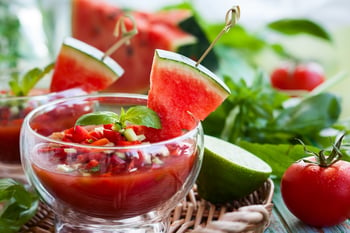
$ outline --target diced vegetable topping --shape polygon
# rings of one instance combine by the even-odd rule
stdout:
[[[113,129],[113,124],[105,124],[107,125],[89,126],[82,126],[78,125],[60,132],[53,133],[50,137],[56,140],[81,144],[84,145],[101,146],[104,148],[97,148],[93,150],[84,148],[80,146],[74,147],[63,146],[59,144],[44,144],[39,150],[39,154],[44,154],[49,159],[51,164],[55,164],[55,170],[59,172],[80,174],[85,176],[98,175],[108,176],[118,174],[133,172],[146,169],[152,169],[160,167],[164,164],[164,159],[169,159],[177,157],[187,152],[191,145],[190,143],[174,144],[166,146],[160,146],[155,149],[145,150],[134,150],[127,148],[116,151],[107,149],[108,147],[115,146],[130,146],[142,144],[148,144],[147,139],[142,133],[144,126],[129,126],[126,128],[118,131]]]

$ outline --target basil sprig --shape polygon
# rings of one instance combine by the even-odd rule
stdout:
[[[76,125],[91,125],[110,124],[114,124],[117,128],[121,129],[125,128],[129,124],[138,125],[142,125],[144,126],[158,129],[161,128],[161,125],[159,117],[157,113],[145,106],[133,106],[126,111],[122,108],[120,114],[108,111],[100,111],[86,114],[82,116],[76,121]]]

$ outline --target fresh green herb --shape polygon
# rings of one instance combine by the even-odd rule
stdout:
[[[313,36],[329,41],[332,41],[331,36],[328,31],[327,31],[320,25],[308,19],[281,19],[276,21],[272,22],[267,25],[269,28],[286,35],[295,35],[303,33],[303,34],[307,34]]]
[[[250,84],[243,79],[236,81],[229,77],[224,80],[231,90],[231,94],[219,108],[203,121],[203,127],[206,134],[222,138],[235,144],[239,145],[256,155],[268,163],[273,169],[273,174],[276,178],[280,178],[284,171],[289,167],[291,163],[305,156],[303,146],[298,144],[297,138],[301,140],[307,145],[308,149],[315,151],[329,145],[330,140],[343,132],[348,132],[347,127],[339,122],[339,118],[341,111],[341,100],[337,95],[324,91],[311,93],[303,97],[293,98],[272,88],[263,73],[259,73]],[[349,151],[345,151],[343,159],[350,161]]]
[[[145,106],[134,106],[125,111],[122,107],[120,115],[116,113],[108,111],[102,111],[90,113],[86,114],[82,116],[76,121],[76,125],[89,125],[110,124],[114,124],[116,129],[124,129],[128,124],[141,125],[145,126],[159,129],[161,126],[160,120],[156,112],[150,109]]]
[[[242,140],[259,143],[288,144],[295,144],[294,138],[298,138],[307,143],[318,147],[322,146],[324,140],[320,138],[320,132],[331,127],[338,121],[341,110],[341,105],[340,100],[335,94],[324,92],[309,96],[305,98],[292,98],[272,88],[262,75],[258,75],[252,84],[248,85],[243,79],[235,82],[230,78],[225,81],[231,90],[231,94],[220,107],[203,122],[203,126],[206,133],[220,137],[233,143],[237,143]]]
[[[260,134],[274,119],[276,110],[283,108],[283,103],[290,97],[273,89],[266,80],[264,73],[260,72],[250,85],[242,79],[235,81],[228,77],[226,77],[225,82],[231,90],[231,94],[218,109],[203,121],[203,126],[206,133],[215,136],[220,137],[230,142],[235,143],[240,140],[254,141],[256,137],[262,140],[269,140],[265,137],[261,138]]]
[[[12,233],[18,232],[22,225],[23,225],[34,216],[39,203],[39,199],[37,194],[33,192],[29,191],[21,184],[17,182],[12,179],[0,179],[0,200],[3,204],[0,214],[0,232]]]
[[[29,92],[43,77],[53,69],[54,65],[53,63],[45,67],[44,69],[34,68],[30,70],[22,77],[20,77],[17,73],[12,76],[10,82],[9,80],[9,84],[13,93],[17,96],[24,96],[28,95]]]
[[[269,164],[273,170],[272,174],[276,180],[280,180],[283,174],[288,167],[293,163],[298,160],[305,158],[304,157],[309,154],[305,153],[305,148],[309,151],[317,152],[321,149],[319,147],[315,147],[308,145],[294,144],[296,145],[288,144],[266,144],[256,143],[245,141],[241,141],[237,143],[240,147],[244,148],[257,156]],[[342,160],[350,161],[349,151],[344,149],[342,155]],[[329,137],[324,144],[328,146],[332,139]],[[298,139],[294,141],[298,144]]]

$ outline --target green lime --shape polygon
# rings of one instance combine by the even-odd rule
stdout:
[[[221,139],[206,135],[204,138],[204,144],[205,148],[202,166],[197,180],[198,192],[201,197],[213,203],[223,203],[242,198],[260,187],[267,179],[270,175],[272,171],[271,167],[265,162],[256,156],[244,149]]]

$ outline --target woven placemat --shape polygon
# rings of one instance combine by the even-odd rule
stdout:
[[[224,205],[214,205],[198,196],[195,185],[183,201],[178,204],[176,208],[172,211],[171,220],[171,225],[169,233],[181,233],[185,232],[200,233],[250,232],[263,232],[269,223],[273,205],[272,201],[274,185],[272,181],[268,179],[263,186],[249,195],[242,199],[233,201]],[[45,204],[40,203],[37,213],[27,224],[22,227],[20,233],[54,233],[54,214]]]

